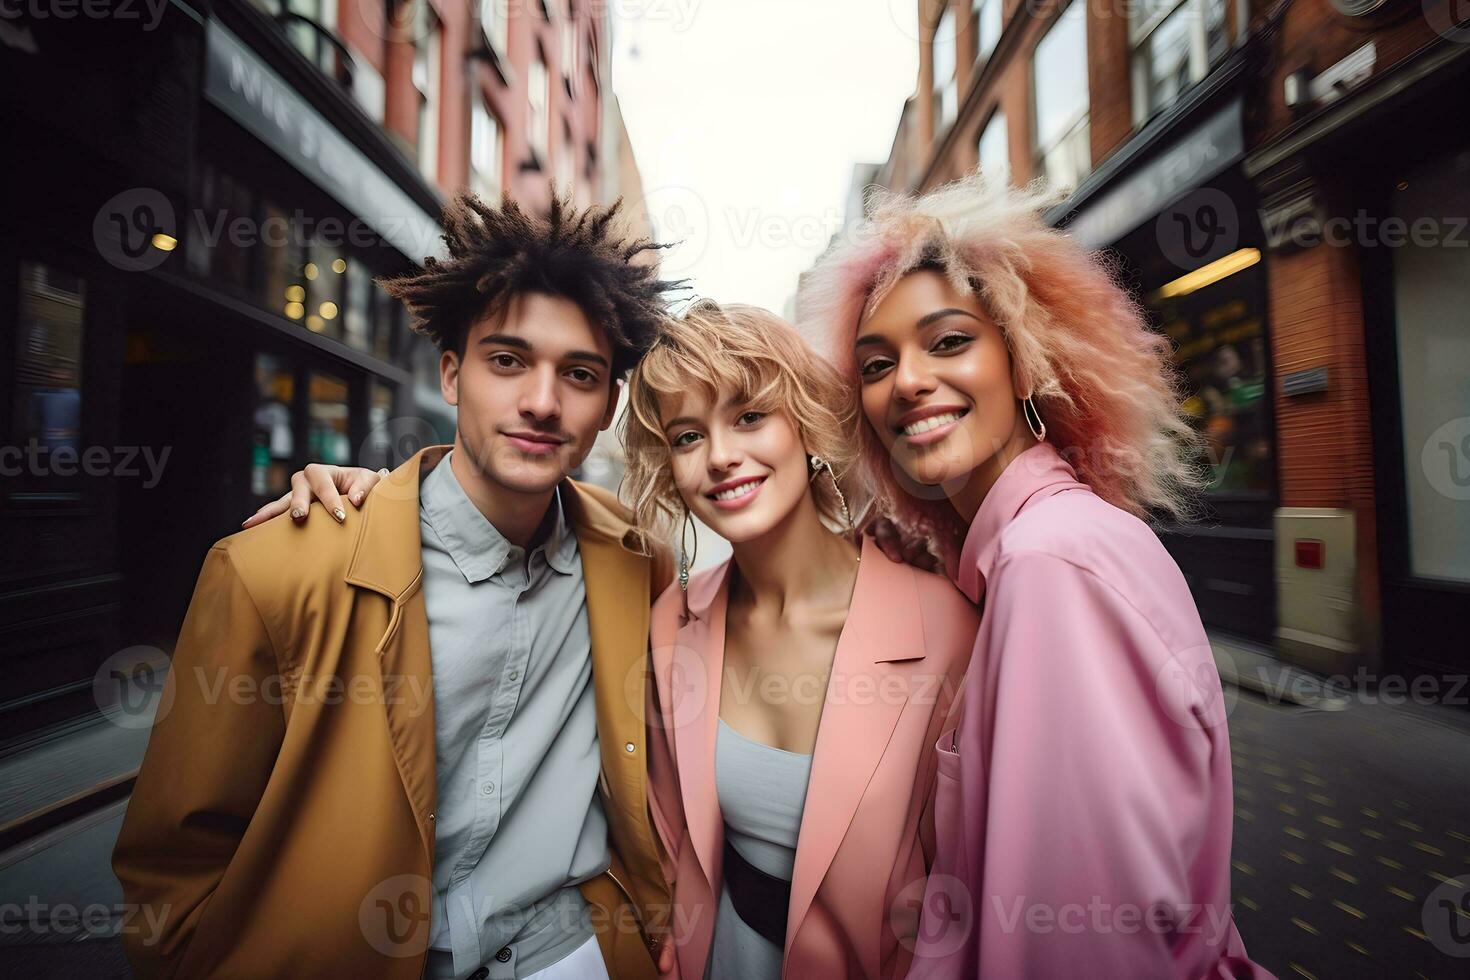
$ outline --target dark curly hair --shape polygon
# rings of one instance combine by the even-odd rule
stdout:
[[[634,263],[635,257],[663,248],[647,239],[624,240],[613,224],[623,202],[577,210],[570,201],[554,195],[547,216],[529,214],[508,197],[497,207],[489,206],[473,193],[463,191],[444,207],[443,220],[448,259],[426,258],[422,270],[377,280],[389,295],[403,302],[413,319],[412,329],[430,338],[441,351],[452,350],[463,357],[469,327],[483,316],[498,312],[514,296],[532,291],[562,297],[576,304],[593,324],[606,330],[613,350],[612,376],[619,379],[647,352],[666,313],[665,294],[684,283],[659,279],[656,264]]]

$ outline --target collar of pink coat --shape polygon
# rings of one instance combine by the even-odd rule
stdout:
[[[1050,443],[1042,442],[1024,451],[1009,463],[983,501],[966,535],[958,568],[957,585],[974,603],[979,603],[996,560],[1001,535],[1006,527],[1040,491],[1081,486],[1074,469]]]

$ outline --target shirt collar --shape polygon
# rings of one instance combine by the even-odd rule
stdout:
[[[1033,500],[1059,491],[1087,487],[1078,481],[1075,470],[1050,443],[1043,442],[1029,448],[1018,455],[1008,464],[985,497],[966,535],[960,558],[957,585],[974,602],[979,603],[996,560],[1001,535],[1007,525]]]
[[[472,585],[498,575],[510,562],[524,560],[525,550],[509,542],[471,501],[452,471],[452,451],[424,478],[421,490],[422,515],[444,545],[458,569]],[[550,507],[551,530],[536,550],[542,550],[550,567],[561,574],[572,574],[577,564],[577,543],[567,524],[559,486],[553,495]]]

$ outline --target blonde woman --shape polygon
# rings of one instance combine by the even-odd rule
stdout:
[[[1148,329],[1140,311],[1100,259],[1041,220],[1044,194],[990,186],[976,176],[918,198],[891,196],[808,276],[799,304],[802,324],[861,398],[863,463],[882,501],[912,536],[927,538],[968,596],[984,607],[956,727],[939,738],[938,849],[913,976],[1188,978],[1264,975],[1246,957],[1230,908],[1231,765],[1222,694],[1206,636],[1184,578],[1143,518],[1152,512],[1186,517],[1201,483],[1194,465],[1196,437],[1180,413],[1166,339]]]
[[[652,809],[674,895],[672,943],[661,951],[661,970],[688,979],[903,978],[917,941],[919,908],[932,855],[936,759],[931,748],[945,724],[979,624],[971,604],[943,577],[886,559],[871,540],[856,542],[852,522],[868,496],[854,473],[855,392],[782,319],[761,309],[701,302],[665,327],[633,373],[622,431],[629,459],[624,491],[647,538],[680,537],[680,576],[652,608],[648,767]],[[692,574],[692,522],[696,519],[731,543],[732,557],[715,568]],[[377,481],[367,470],[332,471],[355,504]]]

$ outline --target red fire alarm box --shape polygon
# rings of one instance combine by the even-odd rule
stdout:
[[[1294,543],[1295,551],[1295,565],[1300,568],[1321,570],[1324,566],[1325,550],[1325,542],[1320,539],[1296,539]]]

